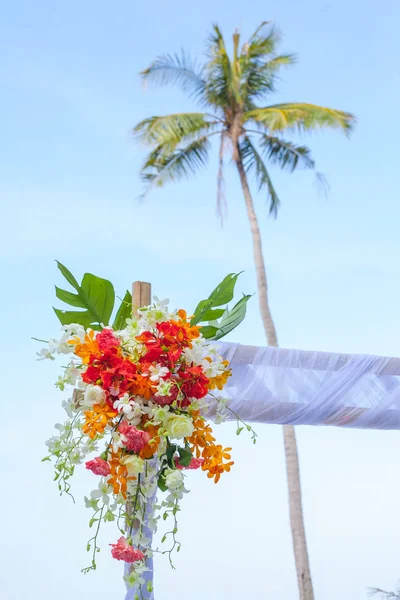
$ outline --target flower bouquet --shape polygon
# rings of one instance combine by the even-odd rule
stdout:
[[[92,554],[91,562],[84,572],[96,569],[96,554],[99,550],[98,535],[102,522],[115,522],[121,535],[110,547],[113,558],[126,562],[125,580],[128,587],[135,587],[138,599],[152,593],[152,555],[157,551],[168,554],[172,565],[172,552],[181,548],[177,536],[177,516],[185,489],[185,470],[201,469],[215,483],[232,468],[231,449],[219,445],[205,416],[211,401],[215,407],[216,421],[222,423],[229,411],[228,400],[220,394],[230,375],[229,366],[210,339],[219,339],[243,320],[249,296],[244,296],[231,311],[219,307],[232,299],[238,274],[229,275],[206,300],[201,301],[190,319],[184,310],[170,311],[167,302],[156,299],[150,306],[132,308],[130,294],[126,293],[112,325],[109,321],[114,303],[114,292],[110,282],[86,273],[80,286],[67,268],[59,263],[60,270],[78,294],[55,288],[58,298],[86,311],[55,311],[63,324],[61,340],[49,340],[47,347],[39,353],[40,357],[54,359],[57,354],[70,354],[70,361],[55,385],[60,389],[73,388],[73,395],[62,403],[69,417],[65,423],[56,425],[59,434],[46,442],[50,453],[43,460],[54,460],[55,475],[60,493],[72,495],[70,481],[77,464],[85,463],[86,468],[99,479],[97,486],[85,499],[86,506],[94,511],[89,523],[95,530],[86,547]],[[161,539],[170,546],[160,550],[152,548],[152,536],[160,520],[171,520],[171,528]],[[156,500],[157,489],[164,493]]]

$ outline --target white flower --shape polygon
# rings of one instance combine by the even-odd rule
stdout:
[[[196,365],[201,365],[205,357],[209,355],[209,345],[205,339],[201,337],[191,340],[192,347],[184,349],[183,353],[188,363],[193,363]]]
[[[89,384],[86,388],[84,393],[84,397],[81,403],[83,408],[92,408],[94,404],[102,404],[105,400],[105,394],[104,390],[100,387],[96,385]]]
[[[69,400],[63,400],[62,402],[62,406],[65,410],[67,413],[68,417],[73,417],[77,410],[72,398],[67,399]]]
[[[112,493],[112,487],[103,479],[102,478],[99,484],[98,489],[92,491],[90,495],[90,496],[93,500],[96,499],[101,499],[103,503],[103,504],[108,505],[110,501],[110,496]]]
[[[170,469],[169,467],[166,472],[165,481],[166,487],[171,491],[177,490],[183,486],[183,482],[184,478],[182,472],[179,470]]]
[[[170,393],[171,389],[175,384],[175,382],[171,380],[161,380],[158,384],[156,389],[157,389],[155,396],[168,396]]]
[[[115,453],[119,452],[117,451],[124,446],[123,442],[122,442],[120,434],[114,431],[113,431],[111,435],[112,440],[112,444],[113,452]]]
[[[139,424],[143,413],[142,408],[127,392],[122,397],[116,400],[113,404],[114,409],[121,413],[125,415],[126,419],[130,421],[134,425]]]
[[[229,412],[228,406],[231,399],[220,396],[215,400],[217,400],[216,415],[213,421],[217,424],[220,424],[226,421],[230,415],[230,410]]]
[[[174,439],[181,439],[186,438],[191,436],[194,430],[193,420],[189,417],[182,414],[178,415],[170,414],[167,421],[165,425],[169,436]]]
[[[128,573],[124,576],[124,580],[126,583],[128,588],[130,588],[143,585],[145,583],[145,579],[143,577],[144,572],[149,570],[145,565],[144,561],[134,563],[133,569],[128,571]]]
[[[164,427],[169,417],[169,413],[170,407],[167,405],[163,407],[157,406],[159,405],[154,405],[149,412],[149,414],[152,418],[153,425],[157,425],[162,424]]]
[[[144,471],[144,460],[136,455],[127,455],[120,459],[121,464],[125,465],[127,467],[128,473],[131,477],[133,475],[137,475]]]
[[[151,373],[150,378],[150,380],[154,382],[158,382],[162,378],[167,376],[169,372],[168,368],[161,365],[162,364],[158,364],[155,366],[151,365],[149,369],[150,373]]]
[[[54,353],[54,349],[47,347],[48,348],[43,348],[38,352],[35,354],[38,356],[37,360],[44,360],[46,359],[55,360]]]

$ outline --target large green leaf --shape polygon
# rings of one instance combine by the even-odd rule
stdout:
[[[231,273],[225,277],[222,281],[213,291],[207,299],[201,301],[196,308],[191,323],[193,325],[203,322],[215,320],[223,315],[224,310],[213,310],[219,307],[227,304],[233,299],[235,286],[238,278],[241,273]]]
[[[132,310],[132,296],[130,292],[126,291],[125,295],[116,314],[113,324],[113,330],[120,330],[124,328],[126,323],[126,319],[131,318]]]
[[[68,282],[77,291],[77,295],[57,287],[56,288],[56,296],[62,301],[71,306],[85,309],[81,311],[67,311],[54,308],[56,314],[62,324],[78,323],[87,328],[99,329],[103,325],[108,325],[113,310],[115,298],[114,288],[110,281],[98,277],[89,273],[85,273],[80,286],[74,277],[66,267],[57,261],[58,268]]]
[[[218,325],[218,329],[214,336],[210,337],[210,339],[218,340],[225,336],[237,327],[244,319],[246,315],[247,302],[251,297],[251,295],[244,295],[236,304],[231,311],[226,310],[225,314],[220,321]]]
[[[219,328],[215,326],[201,326],[200,331],[204,338],[209,339],[217,339],[216,336],[219,332]]]
[[[238,278],[242,272],[236,273],[238,274],[232,273],[227,275],[211,294],[208,299],[212,300],[212,305],[217,307],[229,303],[233,299],[235,286]]]

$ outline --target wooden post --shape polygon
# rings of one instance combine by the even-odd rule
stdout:
[[[133,282],[132,295],[132,313],[134,314],[137,308],[150,305],[151,303],[151,285],[152,284],[140,281]]]
[[[134,281],[132,288],[132,316],[134,316],[137,309],[151,304],[151,284],[146,282],[138,281]],[[132,501],[129,493],[127,496],[126,510],[127,514],[127,526],[129,526],[132,516]]]

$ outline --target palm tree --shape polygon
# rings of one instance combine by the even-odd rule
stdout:
[[[259,190],[266,194],[271,212],[275,217],[280,204],[266,164],[271,163],[291,172],[300,167],[314,170],[315,166],[309,148],[286,140],[282,134],[294,132],[300,133],[326,128],[337,129],[349,135],[355,118],[347,112],[306,103],[283,103],[266,106],[261,101],[273,93],[280,68],[294,64],[294,55],[277,53],[280,37],[277,31],[264,21],[241,47],[239,32],[234,32],[232,56],[228,53],[223,36],[218,26],[214,24],[208,42],[205,62],[200,66],[185,53],[159,56],[141,75],[145,82],[178,86],[200,105],[201,112],[189,112],[150,117],[140,122],[134,129],[135,136],[151,148],[140,172],[148,190],[194,174],[206,164],[213,138],[219,143],[219,163],[217,187],[217,204],[222,217],[224,197],[224,159],[228,154],[236,166],[239,175],[251,230],[261,316],[269,345],[278,346],[278,340],[268,301],[268,288],[259,227],[250,189],[248,176],[253,176]],[[314,598],[303,519],[297,443],[293,426],[284,426],[284,437],[289,495],[290,518],[300,600],[310,600]]]

